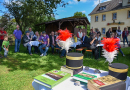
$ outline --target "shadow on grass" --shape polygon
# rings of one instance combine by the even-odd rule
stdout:
[[[31,57],[28,53],[23,53],[25,49],[24,49],[19,53],[15,53],[12,51],[9,52],[9,54],[8,58],[4,58],[0,59],[0,63],[1,61],[0,65],[6,65],[9,69],[9,71],[22,70],[29,70],[29,71],[41,69],[45,71],[48,71],[54,69],[61,69],[59,68],[63,65],[65,65],[65,58],[63,58],[61,59],[58,54],[52,55],[50,52],[47,56],[41,57],[37,54],[33,54]]]
[[[30,56],[27,51],[27,53],[23,53],[26,51],[26,48],[21,47],[21,52],[19,53],[14,53],[13,50],[14,46],[10,47],[9,57],[8,59],[2,58],[4,59],[0,59],[0,65],[4,65],[8,67],[9,69],[9,71],[22,70],[30,70],[28,71],[36,70],[40,69],[46,72],[47,71],[54,69],[60,69],[60,67],[66,63],[66,58],[60,58],[58,54],[53,55],[53,54],[49,53],[51,52],[51,49],[49,49],[48,55],[44,57],[40,57],[38,54],[34,54],[31,56]],[[106,59],[102,57],[101,57],[99,61],[94,59],[88,58],[86,57],[86,53],[84,56],[83,63],[84,66],[88,66],[90,67],[99,69],[108,71],[108,62],[104,63]],[[123,63],[129,66],[130,66],[130,62],[129,57],[130,59],[130,52],[129,54],[128,49],[130,49],[130,48],[123,48],[123,51],[126,56],[124,57],[123,58],[119,52],[119,54],[118,58],[120,59],[116,60],[118,59],[114,59],[113,63]],[[129,71],[130,73],[130,68]]]

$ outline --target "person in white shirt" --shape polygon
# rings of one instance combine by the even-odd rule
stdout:
[[[117,35],[120,39],[121,41],[121,38],[122,30],[120,30],[120,26],[119,25],[118,30],[116,30]]]
[[[81,40],[83,36],[82,29],[79,29],[79,32],[77,34],[78,40]]]
[[[55,35],[57,39],[58,36],[58,32],[56,30]]]

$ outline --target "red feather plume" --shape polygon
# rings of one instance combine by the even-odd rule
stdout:
[[[103,44],[104,44],[103,49],[104,49],[109,52],[113,52],[113,51],[118,49],[118,47],[116,43],[120,42],[119,41],[119,39],[109,38],[102,38],[104,39],[100,42]]]
[[[66,30],[60,30],[62,29],[58,30],[58,33],[60,33],[58,37],[56,38],[63,41],[64,41],[68,40],[67,39],[72,37],[72,33],[70,33],[70,32],[66,27]]]

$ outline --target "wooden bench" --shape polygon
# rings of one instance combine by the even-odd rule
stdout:
[[[58,52],[59,55],[60,48],[55,48]]]
[[[75,50],[77,51],[81,51],[82,54],[82,50],[86,49],[86,47],[82,47]]]
[[[92,50],[86,50],[87,54],[87,58],[90,52],[91,58],[93,57],[92,52]]]

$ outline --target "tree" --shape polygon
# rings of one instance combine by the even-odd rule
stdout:
[[[8,24],[10,18],[8,14],[6,12],[5,14],[1,16],[0,21],[0,27],[3,27]]]
[[[86,17],[86,15],[81,12],[76,12],[75,11],[74,16]]]
[[[56,10],[59,4],[62,7],[66,7],[64,6],[68,3],[66,3],[62,0],[10,0],[10,3],[5,2],[4,5],[12,16],[14,17],[17,23],[20,27],[21,31],[22,29],[23,34],[27,28],[30,27],[34,27],[36,29],[34,26],[36,25],[34,24],[36,24],[47,21],[53,20],[55,18],[52,18],[52,15],[54,15],[54,10]]]
[[[88,17],[86,15],[81,12],[76,12],[75,11],[74,16],[84,17]],[[90,25],[87,25],[87,36],[90,31]],[[80,26],[76,26],[76,28],[80,28],[85,29],[85,26],[81,25]],[[79,0],[79,1],[80,1],[81,0]]]

